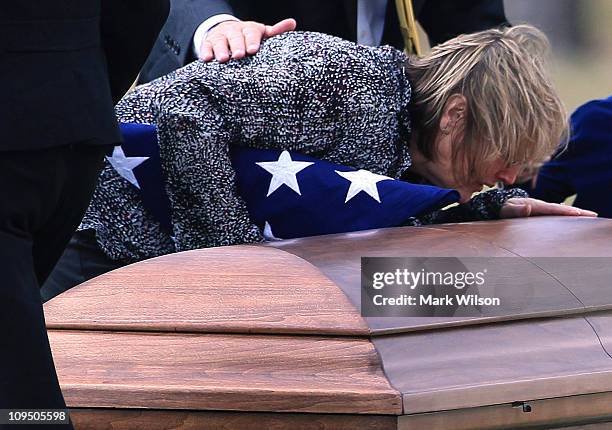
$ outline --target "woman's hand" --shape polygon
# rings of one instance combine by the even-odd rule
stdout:
[[[502,207],[500,213],[500,218],[510,218],[525,217],[543,215],[566,216],[583,216],[596,217],[597,213],[587,210],[577,208],[561,204],[551,203],[536,199],[530,198],[510,198]]]

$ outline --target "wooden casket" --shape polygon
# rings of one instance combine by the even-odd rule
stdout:
[[[76,429],[415,429],[588,428],[611,428],[612,408],[612,219],[542,217],[528,219],[387,229],[249,245],[190,251],[148,260],[104,274],[57,297],[45,304],[45,316],[60,381]],[[362,317],[360,312],[361,258],[365,256],[401,257],[408,256],[503,257],[531,263],[540,257],[576,257],[551,259],[548,265],[537,262],[513,275],[518,294],[528,287],[531,299],[509,314],[466,318],[432,317]]]

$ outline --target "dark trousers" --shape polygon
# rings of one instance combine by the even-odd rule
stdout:
[[[84,230],[75,232],[64,252],[53,270],[41,288],[40,291],[43,302],[47,301],[67,290],[97,276],[125,265],[124,263],[109,259],[97,244],[94,230]]]
[[[59,258],[84,213],[96,183],[106,146],[69,145],[55,148],[27,151],[4,151],[0,153],[0,330],[0,409],[29,408],[65,408],[65,403],[60,390],[48,341],[39,289]],[[47,424],[44,429],[55,428]],[[24,429],[30,426],[19,426]]]

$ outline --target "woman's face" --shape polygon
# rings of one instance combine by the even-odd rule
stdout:
[[[438,154],[434,161],[430,160],[423,160],[419,169],[418,173],[431,183],[444,188],[451,188],[457,190],[460,194],[460,203],[468,201],[474,193],[481,191],[484,185],[491,187],[496,185],[499,182],[509,185],[514,183],[520,171],[520,166],[508,166],[504,160],[500,158],[489,161],[483,161],[478,167],[478,173],[476,177],[461,181],[455,178],[452,160],[452,149],[450,135],[442,135],[438,144]]]
[[[484,161],[477,166],[478,174],[474,177],[462,181],[455,177],[452,150],[453,141],[462,142],[464,137],[461,132],[464,128],[467,103],[464,97],[460,95],[453,95],[449,99],[441,118],[438,131],[434,140],[434,146],[437,150],[437,156],[432,160],[427,160],[415,147],[411,151],[414,171],[431,183],[440,187],[456,189],[460,194],[462,203],[468,201],[475,192],[481,191],[484,185],[493,187],[497,182],[502,182],[507,185],[514,183],[520,171],[520,166],[509,166],[501,157],[492,160]]]

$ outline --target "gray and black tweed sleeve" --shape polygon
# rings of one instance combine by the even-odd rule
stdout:
[[[418,218],[412,218],[404,224],[415,226],[433,224],[465,222],[498,219],[501,209],[505,202],[511,198],[518,197],[528,197],[528,194],[523,190],[515,188],[513,189],[493,189],[480,193],[465,203],[448,208],[449,209],[435,211]]]

